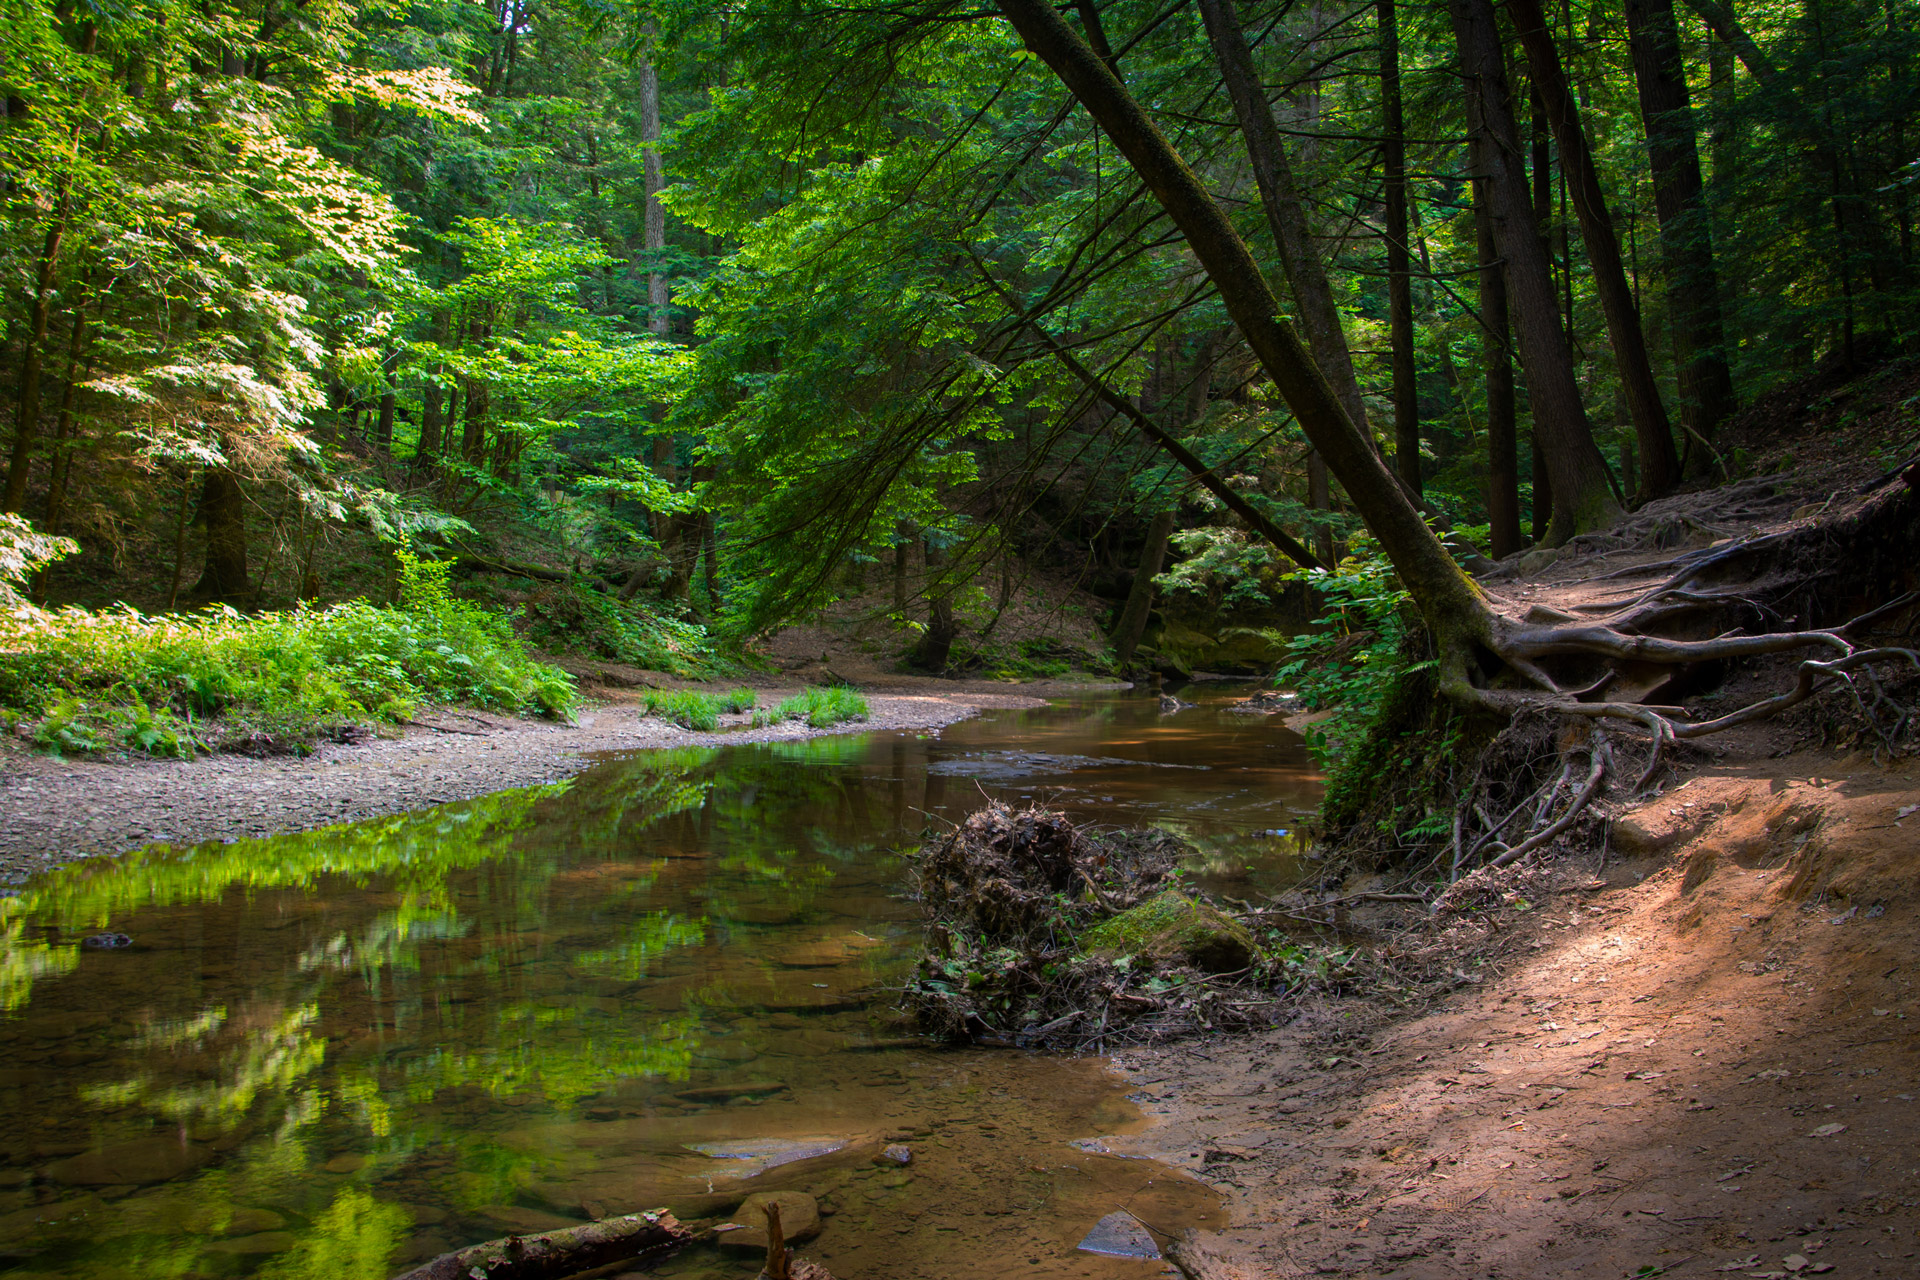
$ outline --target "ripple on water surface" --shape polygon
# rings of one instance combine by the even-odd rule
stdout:
[[[953,819],[989,794],[1042,796],[1098,821],[1159,821],[1202,845],[1198,870],[1231,881],[1285,876],[1279,843],[1264,835],[1314,803],[1314,782],[1291,734],[1208,706],[1162,718],[1151,700],[1101,699],[968,722],[936,738],[892,734],[648,753],[607,762],[569,782],[321,832],[84,862],[37,879],[0,905],[0,1103],[13,1121],[0,1137],[0,1274],[13,1277],[243,1277],[375,1280],[457,1244],[667,1203],[689,1218],[727,1214],[746,1191],[791,1188],[818,1198],[824,1228],[804,1249],[846,1279],[889,1277],[1157,1275],[1159,1264],[1074,1251],[1091,1226],[1120,1208],[1155,1226],[1218,1225],[1213,1194],[1171,1169],[1106,1153],[1085,1138],[1128,1132],[1142,1122],[1099,1062],[926,1045],[903,1033],[888,995],[911,956],[915,911],[897,897],[903,858],[931,814]],[[661,1275],[749,1277],[758,1266],[747,1252],[700,1248],[663,1265]],[[83,945],[105,931],[131,940],[112,949]],[[880,1152],[903,1142],[913,1154],[906,1166]]]

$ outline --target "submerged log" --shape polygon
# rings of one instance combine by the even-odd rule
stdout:
[[[694,1236],[664,1209],[600,1220],[549,1232],[492,1240],[444,1254],[396,1278],[404,1280],[556,1280],[613,1263],[637,1259],[647,1261],[666,1256],[689,1242]]]

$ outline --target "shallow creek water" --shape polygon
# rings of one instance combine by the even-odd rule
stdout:
[[[912,957],[916,909],[899,896],[906,852],[935,817],[958,818],[988,795],[1049,800],[1090,821],[1163,824],[1197,843],[1196,874],[1233,892],[1287,879],[1291,828],[1317,801],[1317,782],[1297,738],[1266,718],[1230,714],[1218,699],[1164,718],[1151,698],[1102,696],[966,721],[935,735],[884,733],[727,748],[682,748],[610,758],[570,781],[319,832],[95,859],[40,877],[0,904],[0,1267],[7,1280],[141,1276],[375,1280],[458,1244],[668,1203],[687,1219],[727,1212],[743,1190],[797,1188],[821,1198],[825,1229],[802,1249],[846,1280],[885,1277],[1146,1277],[1161,1265],[1075,1252],[1077,1240],[1105,1213],[1124,1207],[1158,1228],[1219,1225],[1213,1193],[1165,1166],[1106,1153],[1099,1139],[1138,1130],[1143,1120],[1101,1063],[1002,1050],[942,1048],[907,1035],[887,993]],[[753,1276],[757,1257],[706,1245],[658,1271],[698,1279]],[[887,1142],[910,1146],[908,1167],[875,1162]],[[98,934],[125,935],[126,946],[83,946]]]

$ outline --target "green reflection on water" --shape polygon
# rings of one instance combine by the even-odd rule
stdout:
[[[972,780],[936,771],[941,744],[898,737],[832,737],[751,748],[674,750],[608,763],[572,780],[418,813],[268,840],[166,848],[77,864],[32,881],[0,908],[0,1108],[25,1121],[0,1139],[0,1261],[17,1260],[8,1277],[383,1275],[443,1247],[505,1233],[531,1203],[573,1214],[581,1201],[552,1200],[542,1187],[582,1185],[604,1162],[588,1138],[600,1120],[632,1127],[617,1153],[661,1187],[688,1157],[682,1143],[709,1132],[750,1135],[769,1080],[803,1133],[874,1122],[870,1103],[835,1092],[856,1086],[897,1097],[899,1058],[863,1052],[876,1038],[898,1036],[883,989],[894,979],[914,909],[897,897],[902,858],[929,813],[955,813],[979,800]],[[1232,834],[1262,805],[1261,780],[1143,766],[1099,777],[1091,790],[1164,807],[1150,817]],[[1017,725],[1118,750],[1160,750],[1156,722],[1094,707]],[[82,936],[112,929],[135,939],[126,950],[83,951]],[[580,1137],[563,1162],[543,1134]],[[984,727],[971,728],[966,748],[993,744]]]

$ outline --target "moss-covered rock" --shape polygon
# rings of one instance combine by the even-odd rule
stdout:
[[[1082,935],[1080,948],[1088,954],[1139,955],[1163,961],[1181,957],[1208,973],[1225,973],[1247,968],[1254,960],[1257,948],[1246,927],[1218,910],[1174,890],[1167,890],[1147,901],[1104,922]]]

